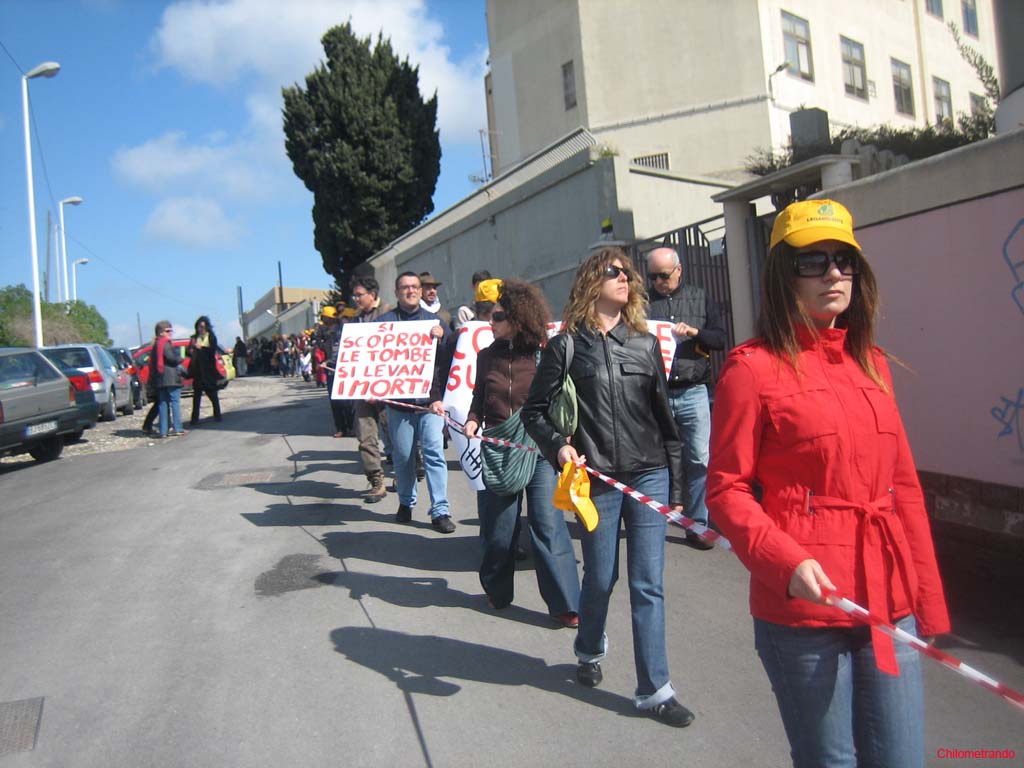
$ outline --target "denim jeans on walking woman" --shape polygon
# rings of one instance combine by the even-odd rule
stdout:
[[[679,429],[683,452],[683,459],[687,487],[684,499],[685,514],[692,519],[705,525],[708,521],[708,511],[706,505],[706,481],[709,458],[709,446],[711,422],[708,392],[705,384],[669,390],[669,405]]]
[[[157,391],[158,397],[159,431],[161,437],[166,437],[168,433],[168,405],[170,408],[174,431],[180,435],[183,431],[180,407],[181,387],[159,387]]]
[[[421,446],[426,480],[432,503],[430,514],[431,519],[450,515],[447,494],[448,469],[443,446],[443,418],[435,414],[388,406],[387,411],[393,451],[393,462],[397,490],[400,504],[414,508],[417,498],[415,446],[418,441]]]
[[[789,742],[795,768],[827,765],[831,768],[919,768],[924,764],[922,665],[917,651],[899,643],[895,646],[900,675],[893,676],[877,669],[869,627],[837,628],[789,627],[754,618],[755,646],[773,687]],[[899,628],[916,635],[916,623],[912,615],[895,623]]]
[[[578,612],[580,588],[575,554],[563,512],[555,508],[552,502],[555,480],[554,469],[542,458],[537,461],[535,473],[525,490],[514,496],[499,495],[485,489],[477,492],[477,505],[481,528],[482,560],[479,571],[480,583],[496,608],[512,603],[514,596],[515,555],[524,496],[527,501],[527,518],[530,528],[538,588],[550,614],[555,616],[570,612]]]
[[[605,629],[610,596],[618,574],[620,526],[625,526],[634,656],[637,680],[635,704],[640,709],[653,708],[676,694],[670,680],[666,653],[663,575],[666,517],[640,502],[595,479],[591,485],[591,497],[599,513],[599,522],[594,532],[581,531],[584,571],[580,603],[580,625],[574,648],[580,662],[600,661],[605,655],[608,643]],[[669,478],[667,468],[637,473],[615,473],[617,479],[659,502],[667,503]]]

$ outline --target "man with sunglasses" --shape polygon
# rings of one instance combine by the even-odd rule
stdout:
[[[681,436],[686,481],[685,514],[695,521],[708,525],[708,512],[705,503],[705,488],[709,455],[710,427],[710,410],[708,387],[711,379],[710,350],[724,350],[728,338],[718,307],[701,287],[683,284],[682,265],[676,251],[667,247],[658,247],[647,254],[648,276],[650,280],[648,319],[673,322],[673,332],[677,345],[668,381],[669,403]],[[687,541],[695,549],[708,550],[714,548],[689,530],[685,533]]]

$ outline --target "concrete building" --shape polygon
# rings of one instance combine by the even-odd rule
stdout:
[[[319,316],[320,308],[327,299],[329,293],[323,289],[293,288],[275,286],[256,301],[252,309],[245,311],[240,319],[243,339],[280,334],[297,334],[314,325]]]
[[[625,158],[650,167],[728,178],[742,177],[743,160],[759,148],[782,148],[790,139],[789,114],[804,105],[826,110],[833,131],[846,126],[925,126],[976,109],[985,92],[974,71],[960,56],[946,23],[955,22],[963,39],[995,67],[998,63],[993,0],[865,0],[843,6],[812,0],[650,0],[638,4],[609,0],[487,0],[490,71],[485,82],[493,169],[496,175],[580,125],[586,127],[600,142]]]

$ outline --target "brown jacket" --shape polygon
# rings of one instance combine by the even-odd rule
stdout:
[[[480,352],[477,358],[477,369],[473,397],[467,419],[475,421],[483,427],[493,427],[507,420],[511,414],[520,408],[525,402],[536,371],[538,352],[536,347],[512,346],[508,341],[497,340]]]

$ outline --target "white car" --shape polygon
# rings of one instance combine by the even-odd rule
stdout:
[[[75,368],[86,374],[99,406],[101,420],[115,420],[119,410],[128,416],[134,412],[134,402],[130,379],[123,369],[119,368],[112,356],[101,345],[94,343],[78,343],[41,347],[40,351],[51,360],[58,360],[69,368]]]

